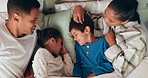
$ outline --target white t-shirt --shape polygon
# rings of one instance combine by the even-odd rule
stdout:
[[[22,77],[25,70],[30,60],[30,58],[34,49],[34,48],[36,44],[36,32],[35,32],[31,35],[27,35],[21,38],[17,38],[12,35],[7,28],[5,24],[7,22],[5,22],[0,25],[0,76],[2,77],[11,78],[9,77],[13,78],[17,78],[16,77],[20,78]]]

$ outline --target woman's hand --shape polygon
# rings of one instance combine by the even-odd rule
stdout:
[[[75,5],[73,16],[74,21],[78,23],[81,23],[82,24],[84,20],[84,16],[85,10],[80,6],[82,5],[77,5],[76,7]]]
[[[116,44],[115,34],[111,29],[105,36],[105,38],[109,45],[111,46],[115,44]]]

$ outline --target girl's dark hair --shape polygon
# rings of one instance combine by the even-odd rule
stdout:
[[[117,18],[121,21],[127,21],[125,20],[134,21],[138,21],[140,24],[140,20],[139,15],[137,11],[138,5],[138,1],[136,0],[113,0],[108,6],[108,8],[110,8],[114,10],[115,11],[115,15],[116,15],[120,18]]]
[[[44,45],[46,42],[47,41],[51,38],[54,38],[57,42],[59,38],[63,38],[62,37],[59,31],[53,28],[47,28],[42,30],[37,30],[37,38],[38,36],[37,45],[38,43],[40,47],[44,47]]]
[[[36,0],[8,0],[7,5],[7,10],[10,17],[11,13],[15,12],[22,13],[30,14],[30,11],[34,8],[39,8],[40,7],[40,3]]]
[[[90,27],[90,31],[93,35],[94,33],[94,23],[90,16],[86,14],[85,13],[84,18],[83,24],[75,22],[72,17],[69,28],[69,32],[71,32],[72,29],[76,29],[82,31],[80,32],[84,32],[85,27],[88,26]]]

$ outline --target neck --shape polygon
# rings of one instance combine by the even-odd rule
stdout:
[[[97,40],[97,38],[93,36],[93,34],[88,37],[88,42],[86,43],[91,43]]]
[[[16,23],[12,22],[11,23],[9,19],[8,22],[7,21],[6,26],[9,31],[14,37],[19,38],[25,36],[25,34],[20,34]]]

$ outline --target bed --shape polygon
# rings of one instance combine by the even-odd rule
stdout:
[[[68,26],[68,22],[71,20],[68,17],[72,16],[69,13],[71,13],[70,11],[68,14],[60,13],[60,15],[58,12],[65,10],[71,7],[71,6],[75,6],[75,5],[79,4],[86,7],[84,8],[88,10],[89,10],[93,13],[91,14],[97,14],[97,10],[91,8],[95,7],[100,8],[95,5],[98,5],[97,1],[107,2],[110,0],[37,0],[39,1],[41,5],[40,10],[46,14],[50,14],[52,21],[50,21],[50,25],[54,26],[54,28],[58,29],[62,34],[63,37],[64,35],[64,40],[66,44],[66,47],[70,53],[71,56],[73,60],[74,63],[75,59],[74,44],[75,43],[71,38],[69,34],[68,27],[65,26]],[[146,56],[134,71],[133,71],[125,78],[148,78],[147,71],[148,73],[148,53],[147,51]],[[140,18],[145,29],[146,31],[148,28],[148,0],[138,0],[139,2],[138,13],[139,11],[140,17]],[[8,18],[8,16],[6,6],[7,0],[1,0],[0,3],[0,8],[1,6],[0,13],[0,23],[6,19]],[[96,78],[119,78],[114,71],[113,73],[105,74],[99,76],[93,77]],[[66,20],[62,21],[60,21],[64,19],[59,19],[59,17],[62,17]],[[40,20],[39,18],[39,21],[43,21],[45,20]],[[54,13],[55,11],[56,13],[56,14]],[[42,25],[41,23],[40,25]],[[42,17],[42,14],[41,15]],[[148,32],[147,33],[148,35]]]

